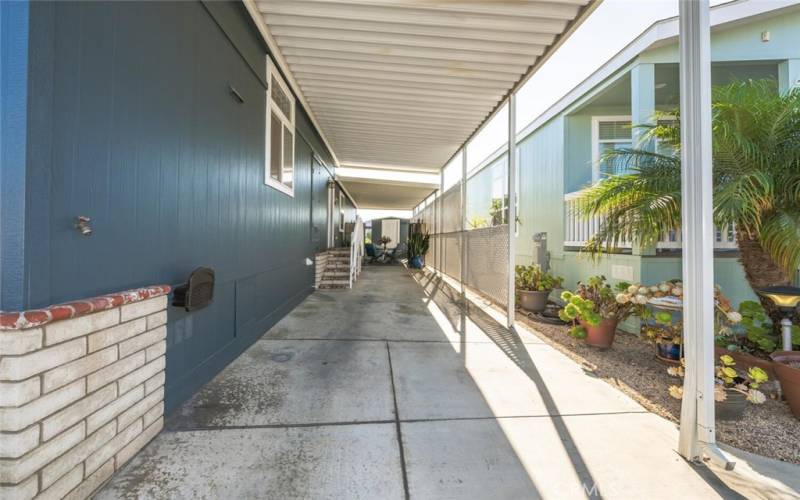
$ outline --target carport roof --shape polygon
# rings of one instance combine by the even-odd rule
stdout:
[[[600,0],[504,0],[500,1],[366,0],[244,0],[247,7],[301,102],[305,105],[340,164],[380,168],[389,165],[411,170],[438,171],[520,82],[583,19]]]

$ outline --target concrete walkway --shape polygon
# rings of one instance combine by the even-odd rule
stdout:
[[[690,466],[677,455],[675,426],[650,413],[611,386],[584,373],[582,368],[528,332],[510,333],[477,307],[464,314],[451,290],[433,277],[416,274],[423,287],[401,266],[369,266],[354,289],[316,292],[169,418],[166,429],[107,485],[98,498],[329,498],[333,499],[550,498],[737,498],[737,494],[706,469]]]

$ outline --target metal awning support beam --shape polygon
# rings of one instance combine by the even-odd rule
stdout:
[[[715,439],[714,356],[714,260],[713,251],[712,182],[711,89],[709,0],[680,0],[679,7],[681,144],[682,176],[682,213],[683,249],[682,270],[684,290],[683,308],[685,358],[685,372],[680,427],[679,453],[689,460],[701,460],[704,456],[729,470],[734,466],[717,447]]]
[[[516,128],[516,95],[513,91],[509,96],[508,101],[508,167],[507,171],[508,179],[508,269],[507,273],[508,283],[507,312],[507,326],[510,330],[514,326],[515,314],[515,244],[516,222],[516,171],[517,167]]]

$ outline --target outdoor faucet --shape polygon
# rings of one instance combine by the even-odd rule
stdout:
[[[90,224],[91,218],[83,215],[76,217],[74,227],[79,231],[81,235],[86,236],[90,236],[93,231]]]

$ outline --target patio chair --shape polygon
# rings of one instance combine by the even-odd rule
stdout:
[[[367,259],[367,263],[373,263],[378,256],[378,251],[375,245],[371,243],[365,245],[365,252]]]

